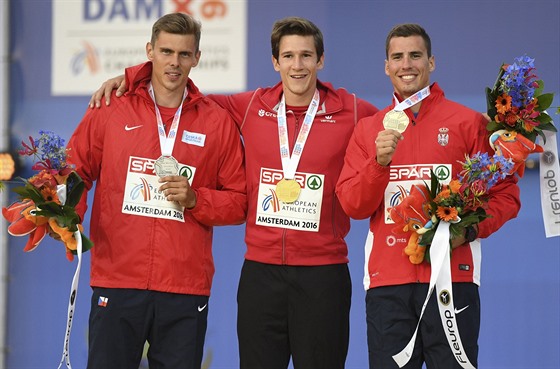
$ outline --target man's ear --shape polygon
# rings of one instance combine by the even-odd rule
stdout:
[[[273,66],[275,70],[275,71],[279,72],[280,71],[280,67],[277,59],[273,56],[271,58]]]
[[[322,70],[324,68],[324,64],[325,56],[324,53],[319,59],[317,63],[317,68],[318,70]]]
[[[151,42],[147,42],[146,47],[146,53],[147,57],[151,62],[153,59],[153,48],[151,44]]]
[[[201,50],[199,50],[196,52],[195,59],[196,61],[192,67],[196,67],[198,64],[200,60],[201,54]]]
[[[435,57],[433,54],[429,59],[429,71],[432,72],[435,70]]]

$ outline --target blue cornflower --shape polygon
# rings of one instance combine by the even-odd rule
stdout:
[[[58,135],[51,131],[43,131],[39,131],[40,137],[34,142],[39,149],[40,155],[40,159],[53,169],[63,169],[66,165],[66,156],[65,140]]]
[[[537,85],[534,80],[537,78],[533,73],[534,67],[534,60],[526,55],[514,59],[514,63],[506,67],[502,80],[502,90],[511,96],[512,100],[511,105],[520,108],[526,106],[533,98]]]

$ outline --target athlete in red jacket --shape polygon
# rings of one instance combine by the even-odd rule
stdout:
[[[148,65],[125,72],[129,90],[111,105],[87,112],[69,141],[70,159],[89,191],[95,185],[90,232],[95,245],[91,251],[91,284],[93,291],[90,319],[88,368],[138,368],[146,339],[150,344],[148,358],[151,366],[171,368],[200,368],[207,320],[207,307],[214,270],[212,254],[212,227],[216,225],[241,224],[246,218],[246,185],[243,161],[243,151],[238,132],[228,113],[202,94],[188,77],[191,68],[197,65],[199,57],[200,24],[185,14],[171,14],[161,18],[155,23],[151,42],[147,45]],[[86,210],[87,192],[79,207],[82,217]]]
[[[388,208],[395,205],[395,195],[414,184],[430,183],[430,171],[444,167],[451,178],[461,170],[460,161],[479,152],[493,153],[487,140],[486,121],[481,114],[446,99],[443,92],[437,84],[430,85],[429,76],[435,67],[429,37],[419,25],[402,25],[394,28],[387,38],[387,57],[385,69],[394,86],[396,102],[373,116],[360,120],[349,144],[344,165],[337,187],[337,193],[344,209],[352,217],[357,219],[370,218],[370,232],[366,242],[366,270],[364,284],[367,291],[366,304],[370,368],[398,368],[392,357],[405,347],[414,333],[430,281],[431,266],[426,260],[420,264],[412,264],[403,252],[410,236],[394,233],[395,225],[389,216]],[[481,255],[480,238],[486,238],[517,214],[520,208],[519,191],[513,176],[492,187],[487,212],[491,216],[479,224],[478,235],[460,236],[452,240],[451,274],[455,305],[461,313],[456,315],[461,338],[468,358],[476,366],[478,348],[477,344],[480,316],[478,291]],[[429,368],[460,368],[448,344],[433,293],[421,322],[412,357],[407,367],[420,369],[424,361]],[[412,104],[411,108],[405,110],[407,127],[404,133],[384,128],[383,121],[387,113],[404,100]]]

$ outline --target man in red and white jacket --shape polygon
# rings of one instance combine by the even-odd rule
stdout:
[[[430,183],[430,172],[439,168],[451,178],[459,173],[466,154],[471,156],[479,152],[493,153],[487,140],[486,120],[481,114],[447,99],[437,83],[430,84],[429,77],[435,66],[429,37],[421,26],[408,24],[395,27],[387,38],[387,56],[385,71],[392,81],[395,90],[393,103],[372,117],[360,120],[350,141],[336,192],[347,215],[357,219],[370,218],[370,230],[365,246],[366,252],[364,286],[367,291],[366,304],[370,368],[398,368],[392,357],[405,347],[414,332],[430,282],[431,266],[427,261],[413,265],[403,251],[411,235],[394,233],[395,225],[389,216],[388,208],[396,205],[395,198],[413,184]],[[520,209],[519,190],[514,177],[509,177],[491,189],[487,212],[491,216],[472,229],[475,234],[460,236],[452,240],[451,271],[455,304],[459,309],[466,308],[457,317],[462,341],[470,362],[476,365],[478,350],[477,343],[480,319],[478,288],[480,281],[481,246],[479,238],[486,238],[501,227],[506,221],[515,217]],[[421,323],[413,354],[407,367],[420,369],[424,361],[429,368],[461,368],[449,348],[433,294]],[[384,117],[405,99],[413,106],[404,110],[407,127],[404,133],[383,127]]]

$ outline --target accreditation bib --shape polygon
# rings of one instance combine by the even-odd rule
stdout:
[[[159,178],[155,171],[155,164],[156,160],[131,156],[129,160],[125,185],[122,210],[123,213],[128,214],[155,218],[166,219],[184,222],[184,208],[174,201],[168,201],[159,189],[162,184],[158,182]],[[187,177],[189,184],[191,184],[195,174],[196,168],[178,162],[179,174]]]
[[[321,211],[323,197],[324,179],[324,175],[310,173],[296,172],[294,178],[300,188],[299,194],[295,200],[291,197],[284,198],[283,202],[277,191],[277,184],[284,180],[283,171],[277,169],[261,168],[257,201],[256,224],[261,226],[270,227],[286,228],[290,229],[313,232],[319,232]]]

